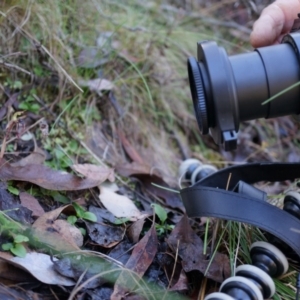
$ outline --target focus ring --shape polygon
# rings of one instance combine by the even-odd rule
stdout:
[[[187,62],[190,85],[194,108],[199,128],[202,134],[207,134],[209,129],[208,122],[207,109],[204,91],[202,78],[200,69],[197,61],[194,57],[190,57]]]

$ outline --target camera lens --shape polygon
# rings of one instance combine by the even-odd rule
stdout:
[[[266,104],[262,105],[264,101],[286,89],[300,80],[300,63],[299,59],[300,41],[300,33],[294,33],[284,37],[281,44],[267,47],[257,48],[252,52],[229,56],[224,49],[212,41],[205,41],[198,43],[198,50],[197,59],[191,56],[188,60],[188,72],[193,103],[199,128],[202,134],[210,133],[217,144],[223,144],[226,150],[232,150],[236,148],[237,142],[237,134],[240,122],[260,118],[269,118],[300,113],[300,88],[297,86],[285,92]]]

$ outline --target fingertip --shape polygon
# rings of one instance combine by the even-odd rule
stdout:
[[[267,15],[263,16],[258,20],[254,23],[253,30],[250,36],[250,41],[251,45],[255,48],[261,47],[273,44],[276,40],[277,36],[277,31],[275,30],[275,26],[273,26],[273,20]]]

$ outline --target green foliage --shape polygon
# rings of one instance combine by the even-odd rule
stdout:
[[[25,257],[27,252],[25,248],[22,244],[16,243],[10,250],[13,254],[19,257],[23,258]]]
[[[26,249],[22,243],[27,242],[29,241],[28,237],[25,236],[20,234],[18,234],[13,237],[13,243],[8,243],[2,244],[2,248],[3,250],[12,252],[15,255],[22,258],[26,256]]]
[[[164,225],[156,224],[155,227],[158,235],[161,236],[165,235],[170,232],[174,229],[175,225],[163,224]]]
[[[29,95],[25,100],[20,103],[19,108],[23,110],[28,111],[35,113],[39,113],[38,112],[40,108],[40,105],[34,102],[37,101],[32,97],[34,96]]]
[[[97,222],[97,218],[95,214],[91,212],[86,211],[83,207],[74,202],[73,205],[74,208],[76,213],[76,216],[69,216],[67,219],[68,222],[73,225],[76,223],[78,218],[86,220],[92,222]]]
[[[167,219],[167,213],[166,211],[161,205],[157,204],[151,204],[151,205],[154,209],[155,214],[157,215],[161,223],[164,224]]]
[[[7,188],[10,193],[17,196],[19,195],[19,190],[12,185],[13,183],[14,182],[10,181],[9,180]]]
[[[114,224],[119,225],[123,224],[129,221],[129,218],[124,217],[122,218],[115,218]]]
[[[22,89],[23,85],[23,83],[21,81],[17,80],[13,81],[9,78],[7,78],[6,83],[5,81],[4,85],[10,87],[12,89]]]
[[[19,235],[14,236],[14,243],[20,243],[27,242],[29,241],[28,237],[27,237],[23,235],[17,234]]]
[[[79,226],[79,230],[80,230],[82,235],[85,236],[86,234],[86,230],[84,228],[80,227]]]
[[[49,190],[38,187],[32,187],[28,190],[27,191],[28,193],[33,196],[49,196],[53,198],[56,201],[63,204],[69,204],[70,202],[69,198],[65,196],[63,191],[59,191]]]
[[[93,222],[97,222],[97,218],[95,214],[91,212],[84,212],[82,216],[83,219]]]
[[[160,224],[155,224],[155,227],[158,235],[160,236],[164,235],[173,230],[175,226],[166,223],[167,217],[167,213],[166,211],[161,205],[152,203],[151,205],[153,208],[155,213],[158,217],[160,221]]]
[[[73,215],[69,216],[68,215],[67,222],[70,223],[71,225],[75,225],[75,224],[77,220],[77,217]]]

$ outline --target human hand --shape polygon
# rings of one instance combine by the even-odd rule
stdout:
[[[254,48],[276,44],[280,42],[283,35],[287,34],[291,29],[295,20],[300,12],[300,0],[276,0],[275,2],[268,6],[262,11],[261,15],[258,20],[254,23],[252,32],[250,38],[251,43]]]

